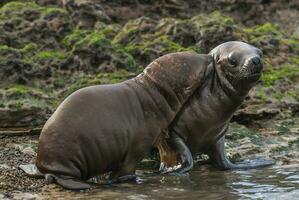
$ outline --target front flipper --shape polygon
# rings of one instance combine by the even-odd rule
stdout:
[[[110,177],[108,181],[108,184],[122,183],[125,182],[138,182],[137,180],[137,176],[134,174],[127,174],[129,175],[120,176],[116,178],[112,178]]]
[[[173,133],[169,139],[169,146],[176,152],[180,159],[180,164],[170,167],[167,166],[162,162],[161,161],[160,172],[163,174],[167,173],[182,174],[189,172],[193,167],[193,158],[191,153],[189,149],[186,145],[183,139],[178,136],[179,135],[174,134]]]
[[[208,154],[214,166],[215,167],[222,170],[226,170],[243,169],[253,169],[257,168],[266,167],[274,164],[274,161],[272,160],[258,159],[240,162],[234,163],[231,162],[227,157],[224,144],[225,142],[224,136],[220,139],[219,139],[217,143],[213,146]]]

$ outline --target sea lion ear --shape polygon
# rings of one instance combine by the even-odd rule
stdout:
[[[219,57],[220,57],[218,52],[217,49],[212,49],[214,50],[210,51],[208,55],[212,56],[214,63],[217,63],[219,61]]]

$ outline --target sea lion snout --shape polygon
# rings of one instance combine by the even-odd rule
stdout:
[[[260,74],[262,72],[263,68],[262,62],[260,56],[256,55],[256,56],[249,57],[247,61],[247,65],[249,70],[249,75],[258,74]]]
[[[259,57],[257,56],[251,59],[253,63],[254,64],[258,66],[259,64],[260,66],[261,61]]]
[[[261,76],[261,73],[263,69],[262,58],[263,52],[259,49],[249,44],[243,42],[237,41],[231,41],[222,44],[218,46],[211,50],[209,54],[212,55],[217,66],[215,67],[219,77],[222,76],[222,80],[227,84],[231,84],[234,89],[238,91],[241,95],[245,94],[257,83]]]

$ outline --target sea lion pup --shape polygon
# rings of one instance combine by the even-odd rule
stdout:
[[[257,82],[260,78],[263,66],[261,61],[262,51],[255,47],[243,42],[231,41],[222,44],[213,49],[209,54],[214,58],[214,65],[210,65],[208,68],[202,84],[194,93],[185,104],[175,119],[171,124],[168,130],[169,138],[165,138],[165,134],[161,136],[156,145],[159,149],[161,161],[161,172],[175,171],[182,173],[189,171],[192,168],[193,162],[191,154],[200,153],[208,154],[213,165],[218,168],[223,170],[232,169],[248,169],[268,166],[275,163],[270,160],[256,160],[245,163],[234,164],[229,161],[226,155],[224,143],[225,143],[225,134],[228,128],[229,123],[234,113],[242,103],[249,91]],[[174,170],[170,168],[180,162],[183,164]]]
[[[36,165],[21,165],[20,167],[29,175],[37,177],[45,177],[48,182],[55,182],[67,189],[86,189],[92,186],[88,183],[83,181],[100,174],[111,172],[110,183],[133,179],[136,165],[152,147],[158,137],[169,125],[185,102],[200,84],[205,74],[208,65],[212,63],[212,57],[208,55],[201,55],[190,52],[182,52],[169,54],[161,57],[149,64],[141,74],[134,78],[118,84],[90,86],[79,90],[67,97],[48,120],[44,126],[39,139],[37,154]]]

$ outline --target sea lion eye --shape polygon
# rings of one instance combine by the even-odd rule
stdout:
[[[237,60],[231,53],[227,58],[229,64],[233,66],[237,66]]]

